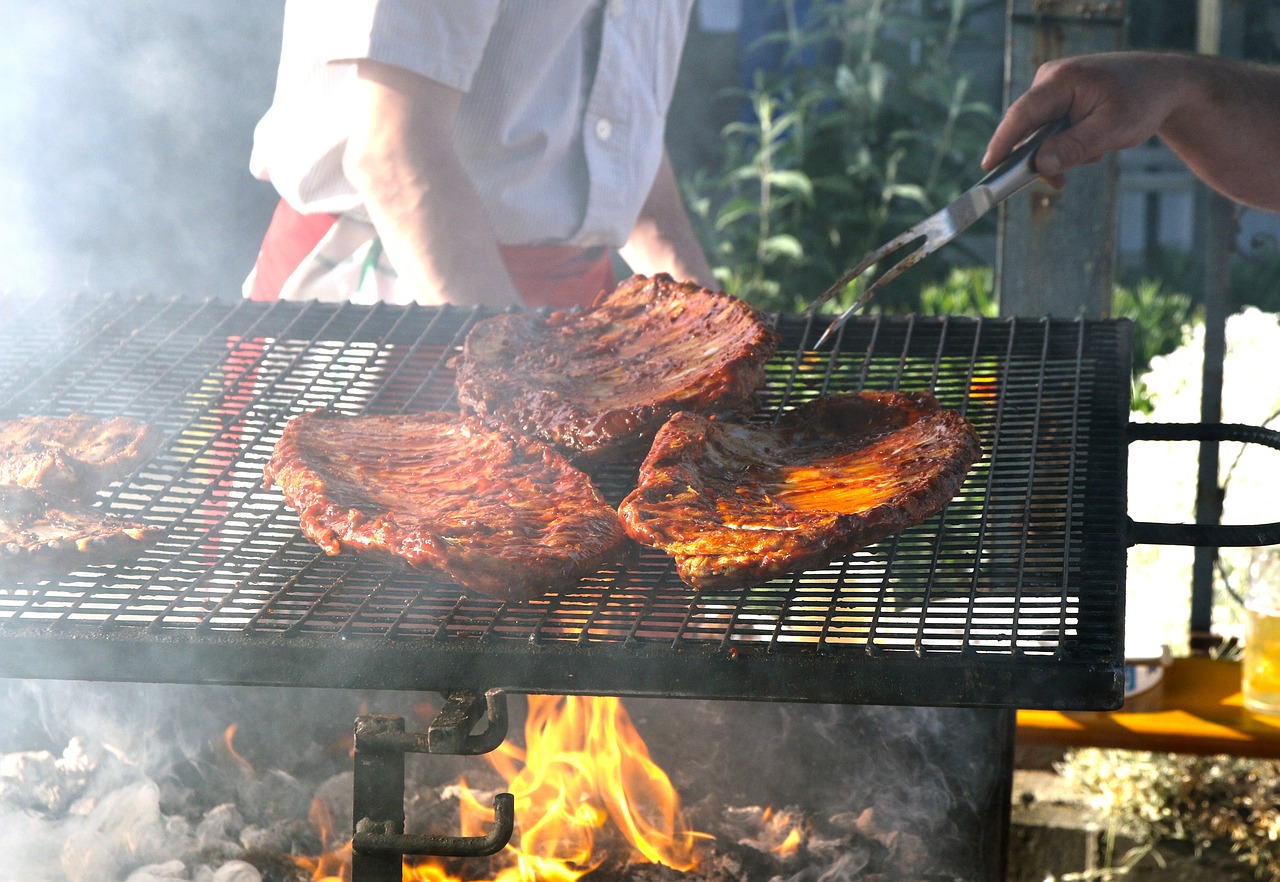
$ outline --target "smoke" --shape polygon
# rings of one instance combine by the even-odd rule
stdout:
[[[282,0],[252,4],[174,4],[153,0],[115,2],[12,0],[0,6],[0,195],[6,210],[0,216],[0,289],[36,293],[75,290],[143,290],[172,295],[237,296],[275,203],[272,189],[250,177],[247,166],[254,124],[270,102],[279,52]]]

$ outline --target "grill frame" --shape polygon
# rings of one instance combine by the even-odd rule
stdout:
[[[381,413],[454,406],[450,360],[483,309],[172,300],[148,295],[84,295],[68,298],[0,299],[0,417],[78,412],[134,416],[160,425],[168,441],[156,460],[100,494],[96,504],[110,512],[172,527],[132,564],[78,571],[57,582],[0,587],[0,675],[11,677],[437,691],[500,688],[515,692],[940,706],[1112,709],[1122,700],[1127,438],[1131,326],[1126,320],[861,317],[847,325],[831,349],[811,349],[825,322],[784,315],[770,317],[784,339],[761,395],[760,421],[809,396],[865,388],[927,388],[976,423],[986,452],[955,501],[941,515],[836,565],[740,593],[699,592],[681,584],[663,554],[651,550],[565,591],[519,605],[468,597],[440,579],[346,557],[327,558],[298,534],[296,516],[261,484],[261,468],[289,415],[317,406]],[[629,466],[605,468],[601,486],[614,501],[628,488]]]

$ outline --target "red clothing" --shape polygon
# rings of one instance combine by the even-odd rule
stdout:
[[[605,247],[587,248],[565,245],[500,246],[500,255],[523,302],[528,306],[562,308],[591,303],[601,291],[613,290],[615,279],[609,252]],[[287,279],[307,257],[336,221],[334,216],[326,214],[302,215],[281,199],[276,208],[257,258],[249,299],[257,301],[276,300]]]

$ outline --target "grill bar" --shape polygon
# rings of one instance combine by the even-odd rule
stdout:
[[[773,317],[784,343],[768,367],[757,419],[764,421],[819,395],[866,389],[928,389],[975,424],[986,452],[950,506],[926,523],[829,565],[741,591],[696,590],[680,583],[667,556],[648,549],[560,591],[517,604],[470,596],[445,580],[347,556],[328,558],[299,534],[296,515],[262,481],[262,468],[289,417],[320,406],[351,413],[388,413],[454,407],[452,360],[481,309],[171,300],[152,296],[85,295],[66,299],[0,298],[0,417],[79,412],[139,417],[164,430],[162,453],[95,500],[109,512],[163,526],[164,536],[129,564],[72,571],[57,582],[0,584],[0,674],[20,677],[405,689],[539,692],[987,707],[1110,708],[1120,703],[1126,526],[1125,495],[1130,327],[1126,321],[864,316],[845,326],[834,349],[813,350],[820,327],[795,315]],[[594,477],[614,503],[633,487],[634,463],[603,467]]]

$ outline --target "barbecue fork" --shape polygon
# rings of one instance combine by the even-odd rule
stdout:
[[[863,308],[875,293],[902,273],[949,242],[997,205],[1024,189],[1039,177],[1034,167],[1034,156],[1045,140],[1070,126],[1065,117],[1045,125],[1023,142],[979,182],[941,210],[913,226],[866,255],[863,260],[808,305],[802,314],[810,316],[852,282],[888,256],[914,241],[924,238],[923,244],[885,272],[865,289],[855,302],[830,324],[816,342],[815,348],[819,348],[846,323],[849,318]]]

